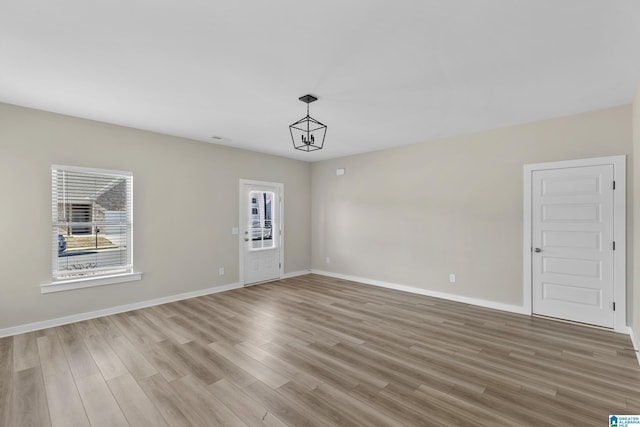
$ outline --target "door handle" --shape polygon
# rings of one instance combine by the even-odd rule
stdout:
[[[533,250],[537,253],[543,252],[542,251],[542,249],[540,248],[536,248]]]

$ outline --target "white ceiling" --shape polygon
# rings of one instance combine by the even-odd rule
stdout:
[[[0,101],[153,131],[311,161],[337,157],[630,103],[640,82],[640,0],[316,0],[226,1],[204,0],[0,0]],[[329,126],[324,150],[308,154],[293,149],[287,126],[305,115],[305,105],[297,99],[308,92],[320,98],[311,105],[311,115]]]

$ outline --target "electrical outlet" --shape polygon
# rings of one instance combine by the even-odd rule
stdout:
[[[219,270],[219,276],[223,276],[224,274],[224,267],[220,267]]]
[[[449,282],[451,283],[455,283],[456,281],[456,275],[452,273],[452,274],[449,275]]]
[[[330,264],[331,260],[330,257],[326,257],[326,263],[329,264]]]

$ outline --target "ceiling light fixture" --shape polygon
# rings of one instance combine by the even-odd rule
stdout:
[[[322,149],[323,147],[327,126],[313,118],[309,114],[309,104],[317,100],[317,97],[308,94],[299,98],[299,100],[307,104],[307,116],[294,123],[289,126],[293,144],[295,149],[296,149],[308,152]]]

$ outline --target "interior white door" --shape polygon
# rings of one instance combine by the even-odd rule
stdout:
[[[244,285],[248,285],[273,280],[280,278],[280,263],[281,227],[280,188],[276,186],[245,184],[242,193],[243,200],[242,209],[242,233],[244,276]]]
[[[532,182],[532,313],[606,327],[614,327],[614,253],[614,224],[613,165],[602,165],[533,171]]]

